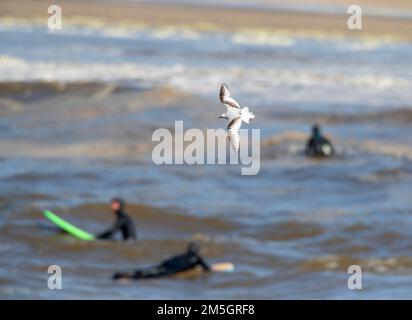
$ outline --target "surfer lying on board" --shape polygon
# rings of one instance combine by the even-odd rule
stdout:
[[[124,240],[132,239],[136,239],[136,234],[133,222],[124,210],[125,208],[125,203],[122,199],[118,198],[112,199],[110,205],[113,213],[116,217],[116,219],[110,228],[96,235],[97,238],[102,239],[108,239],[112,238],[117,232],[121,232]]]
[[[307,143],[306,149],[305,152],[307,156],[314,157],[329,157],[333,155],[334,153],[334,149],[330,141],[324,137],[321,133],[320,125],[314,124],[312,128],[312,135]]]
[[[136,279],[141,279],[156,278],[175,274],[193,269],[199,266],[205,271],[217,271],[228,272],[233,271],[234,266],[230,263],[222,263],[209,266],[199,254],[199,248],[197,244],[193,242],[191,242],[188,247],[187,251],[183,254],[172,257],[162,262],[158,265],[140,269],[129,271],[117,272],[113,275],[113,279],[117,280]]]

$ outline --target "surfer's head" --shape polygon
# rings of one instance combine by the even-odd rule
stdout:
[[[321,133],[321,130],[319,124],[314,124],[312,128],[312,132],[313,136],[318,137],[320,137]]]
[[[187,248],[188,253],[195,254],[197,254],[199,251],[199,245],[195,242],[190,242],[188,246],[188,250]]]
[[[110,203],[111,208],[113,212],[116,212],[124,210],[125,206],[125,202],[120,198],[113,198]]]

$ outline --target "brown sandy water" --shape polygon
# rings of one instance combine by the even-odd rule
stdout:
[[[398,142],[398,147],[375,140],[338,136],[331,137],[337,141],[339,155],[335,160],[319,162],[305,159],[301,154],[305,132],[296,130],[273,135],[264,140],[262,152],[262,170],[257,176],[245,178],[227,166],[159,167],[152,165],[150,135],[156,124],[138,126],[128,118],[150,117],[151,112],[157,113],[169,108],[189,113],[193,97],[168,88],[139,90],[116,87],[101,98],[98,93],[106,90],[107,85],[95,83],[58,86],[54,84],[34,83],[33,85],[3,84],[9,99],[22,105],[21,109],[8,111],[2,116],[1,201],[1,297],[6,298],[122,298],[126,299],[143,298],[356,298],[409,297],[406,285],[411,276],[410,199],[408,189],[412,176],[410,146]],[[202,253],[209,262],[232,261],[237,269],[233,274],[193,274],[123,285],[113,283],[109,278],[115,270],[150,265],[183,250],[191,239],[198,240],[202,248]],[[128,211],[137,224],[139,240],[131,243],[111,242],[84,242],[58,232],[41,214],[42,208],[50,208],[78,226],[91,232],[99,232],[112,222],[106,201],[119,193],[129,201]],[[344,115],[328,126],[369,125],[403,126],[404,118],[390,115],[410,112],[401,110],[391,113],[386,111],[369,117],[352,115],[349,122]],[[346,288],[347,267],[352,264],[361,264],[366,274],[364,291],[355,293]],[[47,268],[50,264],[62,265],[64,291],[47,290]],[[279,115],[274,120],[285,124],[307,122],[304,115]],[[151,105],[153,95],[160,97],[156,105]],[[203,122],[211,121],[206,115]]]
[[[329,15],[315,26],[316,32],[304,32],[306,21],[313,20],[307,13],[293,13],[306,18],[293,27],[288,13],[273,11],[280,18],[274,25],[260,21],[262,10],[250,11],[252,25],[242,27],[241,18],[249,11],[243,8],[232,12],[227,7],[215,18],[216,9],[208,8],[201,20],[215,23],[213,28],[192,24],[187,12],[173,6],[178,19],[188,20],[177,27],[163,9],[159,14],[162,18],[153,26],[136,13],[136,24],[115,25],[107,24],[68,24],[60,33],[48,32],[41,24],[7,18],[17,9],[8,1],[0,3],[0,123],[0,298],[80,299],[215,298],[320,298],[411,298],[411,226],[412,136],[411,121],[412,48],[404,29],[411,21],[394,17],[375,18],[373,26],[391,25],[385,37],[377,37],[378,28],[363,37],[347,37],[339,31],[329,34],[322,23],[340,26],[338,17]],[[185,129],[225,128],[225,123],[215,118],[223,111],[216,94],[222,81],[228,82],[236,98],[253,110],[257,118],[247,127],[261,129],[261,170],[256,176],[241,176],[239,165],[155,165],[152,160],[152,133],[159,128],[174,129],[174,121],[183,120]],[[204,258],[210,262],[234,262],[237,271],[229,274],[193,274],[121,285],[110,280],[114,271],[153,264],[182,251],[191,239],[199,240]],[[107,203],[112,196],[121,196],[128,201],[128,211],[136,223],[139,238],[137,242],[84,242],[58,232],[40,213],[47,207],[88,232],[99,232],[110,224],[112,220]],[[306,159],[302,150],[313,122],[320,122],[337,148],[336,158],[326,161]],[[47,286],[47,266],[57,264],[63,268],[63,291],[49,290]],[[354,263],[363,268],[363,291],[349,291],[347,268]],[[217,23],[233,12],[236,28],[228,30]],[[112,11],[113,19],[121,23],[123,8]],[[83,9],[77,2],[69,8],[74,11]],[[191,7],[197,14],[202,9]]]

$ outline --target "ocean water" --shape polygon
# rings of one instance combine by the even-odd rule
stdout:
[[[352,39],[324,34],[316,35],[245,30],[237,32],[203,32],[196,29],[167,27],[65,26],[63,30],[52,32],[42,26],[15,22],[0,24],[0,298],[118,298],[129,299],[160,298],[334,298],[411,298],[412,266],[411,250],[412,204],[409,187],[412,180],[412,108],[412,44],[391,39],[362,38]],[[217,97],[221,82],[228,83],[235,98],[257,115],[248,128],[260,128],[262,141],[260,171],[256,176],[242,176],[238,165],[155,165],[152,160],[152,132],[158,128],[173,128],[175,120],[183,120],[185,128],[225,128],[226,123],[216,118],[224,110]],[[110,276],[116,270],[153,264],[185,249],[188,240],[200,239],[203,254],[208,262],[231,261],[237,266],[234,273],[184,276],[122,285],[111,282]],[[108,200],[120,194],[129,203],[128,211],[136,221],[139,237],[137,243],[103,242],[85,243],[56,232],[40,214],[47,207],[88,231],[98,232],[111,223]],[[319,122],[336,146],[337,156],[328,161],[311,160],[303,156],[305,142],[313,122]],[[63,267],[63,291],[47,290],[47,267],[57,263]],[[364,272],[362,291],[349,291],[347,268],[353,264],[360,265]]]

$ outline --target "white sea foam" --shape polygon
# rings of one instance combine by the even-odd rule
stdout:
[[[196,87],[199,92],[209,92],[211,83],[225,79],[231,82],[240,82],[240,86],[247,90],[259,91],[265,89],[276,87],[315,87],[345,86],[379,90],[394,88],[407,88],[412,86],[412,79],[397,78],[392,75],[381,74],[346,74],[307,70],[300,71],[277,68],[267,69],[268,68],[239,67],[241,66],[223,68],[203,67],[196,67],[179,64],[171,64],[166,66],[132,63],[90,63],[58,62],[34,62],[2,54],[0,58],[0,81],[32,81],[36,80],[57,81],[115,81],[128,79],[175,86],[183,89]]]
[[[192,28],[180,27],[149,28],[145,26],[128,27],[124,26],[102,26],[98,24],[85,26],[68,26],[61,32],[51,34],[42,28],[23,25],[15,26],[10,22],[0,25],[0,32],[4,32],[4,36],[13,39],[17,31],[23,43],[30,43],[30,50],[5,42],[2,47],[4,54],[0,55],[0,81],[113,81],[132,80],[143,86],[164,85],[207,95],[213,94],[221,82],[235,83],[240,96],[271,98],[281,103],[286,101],[303,103],[334,102],[355,102],[377,105],[390,103],[407,105],[412,99],[412,72],[405,66],[412,51],[411,44],[399,44],[390,39],[364,39],[350,40],[338,36],[310,35],[282,30],[275,32],[244,30],[232,33],[201,32]],[[358,60],[352,51],[367,51],[368,59]],[[393,53],[402,52],[401,59],[394,59]],[[37,41],[34,47],[31,40],[34,35]],[[88,37],[86,44],[83,37]]]
[[[255,32],[246,31],[242,32],[235,32],[231,38],[232,42],[236,44],[249,45],[254,45],[281,46],[292,46],[295,42],[295,37],[291,34],[268,32],[257,31]]]
[[[0,67],[5,69],[6,70],[10,68],[23,68],[27,66],[27,62],[25,60],[17,58],[12,56],[6,55],[0,55]]]

